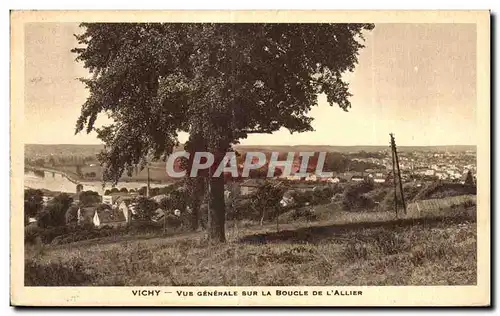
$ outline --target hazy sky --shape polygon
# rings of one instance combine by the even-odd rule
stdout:
[[[339,145],[387,145],[390,131],[395,133],[398,145],[433,145],[476,144],[476,24],[377,24],[374,30],[366,36],[365,48],[361,52],[356,70],[347,77],[350,83],[352,107],[349,112],[344,112],[336,106],[330,107],[323,96],[319,98],[319,105],[309,113],[315,118],[313,125],[316,131],[291,135],[286,129],[270,135],[252,135],[241,144],[273,144],[277,145],[310,144]],[[94,144],[100,142],[94,134],[74,135],[75,122],[86,99],[87,92],[76,78],[87,74],[81,65],[74,61],[75,55],[69,52],[77,44],[72,34],[81,32],[75,23],[40,23],[25,25],[25,143],[65,143]]]

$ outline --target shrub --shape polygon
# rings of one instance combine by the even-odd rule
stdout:
[[[365,194],[374,189],[374,185],[372,181],[364,181],[348,186],[345,190],[343,196],[343,203],[344,209],[349,210],[365,209],[369,208],[373,208],[375,205],[374,201],[368,196]]]
[[[318,220],[318,215],[315,213],[313,208],[309,207],[302,207],[300,208],[292,209],[284,214],[280,215],[279,219],[286,222],[301,220],[312,221]]]
[[[422,188],[417,186],[412,183],[407,183],[409,184],[404,184],[403,189],[405,200],[407,207],[412,201],[416,200],[416,196],[422,191]],[[387,188],[385,192],[386,192],[385,196],[380,203],[380,208],[383,210],[392,210],[394,207],[394,189],[392,186],[391,188]],[[400,194],[399,187],[398,188],[398,193],[397,197],[398,205],[402,208],[402,202]]]
[[[313,201],[312,199],[313,204],[321,204],[329,202],[329,201],[334,194],[334,190],[332,187],[326,186],[324,187],[315,187],[313,191]]]
[[[312,191],[303,191],[305,192],[299,191],[294,191],[291,195],[297,206],[301,207],[309,203],[310,204],[312,204],[314,199],[314,196]]]
[[[25,227],[24,233],[24,237],[25,243],[30,244],[35,244],[38,237],[40,237],[40,233],[41,229],[36,226],[32,225],[29,225]]]
[[[441,198],[454,196],[465,195],[476,195],[477,191],[475,185],[466,185],[458,183],[454,183],[444,182],[439,181],[430,184],[425,187],[417,194],[415,196],[413,200],[420,200]]]

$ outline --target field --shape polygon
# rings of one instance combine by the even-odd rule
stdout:
[[[470,206],[415,212],[411,211],[403,218],[396,218],[392,212],[346,212],[335,208],[332,203],[314,208],[321,220],[313,222],[302,220],[280,223],[278,233],[275,224],[259,226],[251,222],[228,222],[226,231],[228,242],[222,245],[212,245],[206,241],[202,232],[187,233],[168,237],[149,235],[112,237],[83,241],[65,245],[27,246],[26,253],[25,285],[121,286],[216,285],[236,286],[267,285],[455,285],[476,284],[476,239],[475,206]]]

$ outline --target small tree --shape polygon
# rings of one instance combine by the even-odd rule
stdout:
[[[144,186],[140,188],[136,191],[140,194],[138,195],[144,195],[142,196],[146,195],[147,191],[147,187],[145,186]]]
[[[345,209],[350,210],[358,209],[363,208],[370,208],[374,206],[374,202],[368,196],[364,195],[374,189],[374,183],[371,181],[364,181],[348,186],[345,190],[343,196],[343,204]]]
[[[68,194],[63,193],[54,197],[49,203],[44,210],[40,213],[39,218],[40,225],[44,227],[51,227],[64,226],[66,223],[66,213],[72,204],[73,200]]]
[[[189,203],[188,195],[186,191],[180,190],[174,190],[164,199],[160,202],[160,207],[165,210],[167,211],[171,211],[177,209],[184,211]]]
[[[269,216],[269,209],[271,212],[272,216],[276,217],[277,229],[279,231],[279,226],[278,219],[280,207],[280,202],[285,191],[285,187],[284,187],[281,182],[274,183],[267,181],[260,185],[255,193],[252,198],[251,202],[253,209],[259,212],[260,216],[260,225],[262,226],[265,218]]]
[[[76,193],[79,194],[82,190],[83,192],[83,185],[81,184],[77,184],[76,189]]]
[[[76,174],[81,177],[83,175],[82,170],[80,165],[76,165]]]
[[[76,225],[78,222],[78,207],[76,206],[70,206],[66,212],[65,217],[66,226],[67,225]]]
[[[34,217],[42,210],[43,206],[43,192],[40,190],[30,189],[26,189],[24,192],[24,206],[25,216],[28,217]]]
[[[158,207],[157,203],[153,200],[149,199],[145,197],[139,197],[137,201],[136,212],[136,214],[134,214],[135,219],[140,220],[146,221],[150,221]]]
[[[469,170],[466,176],[466,178],[464,184],[467,185],[473,186],[474,184],[474,180],[472,174],[473,173]]]
[[[80,204],[83,206],[87,206],[94,205],[101,202],[101,198],[97,192],[91,191],[82,191],[81,193],[80,191],[79,198]]]

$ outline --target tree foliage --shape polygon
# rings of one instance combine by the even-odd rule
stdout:
[[[79,193],[79,200],[81,205],[84,206],[89,206],[97,204],[101,202],[101,198],[99,194],[97,192],[93,191],[83,191]]]
[[[286,189],[284,185],[280,182],[275,183],[275,182],[266,181],[258,187],[256,192],[252,195],[251,202],[252,208],[259,213],[260,221],[262,226],[263,221],[268,218],[274,218],[279,215],[280,206],[280,202]]]
[[[133,215],[135,219],[140,220],[146,221],[150,221],[158,207],[157,203],[153,200],[150,199],[142,196],[137,199],[137,204],[135,209],[137,213]]]
[[[97,158],[105,166],[103,180],[117,182],[125,171],[130,176],[137,165],[144,167],[149,159],[165,159],[178,143],[177,134],[181,131],[202,137],[202,146],[215,155],[215,166],[220,162],[225,152],[242,139],[253,133],[271,133],[285,127],[292,133],[313,130],[308,112],[317,104],[317,94],[325,94],[330,105],[336,104],[345,111],[350,108],[348,83],[343,80],[343,73],[354,70],[359,51],[363,46],[363,33],[373,28],[373,24],[312,24],[262,23],[258,24],[170,23],[83,23],[84,32],[76,36],[80,46],[72,50],[92,76],[82,79],[89,91],[89,97],[83,105],[75,132],[96,130],[99,138],[107,145]],[[210,181],[209,236],[213,239],[224,241],[224,222],[223,179],[211,177]],[[100,113],[106,113],[115,123],[95,129],[94,123]]]
[[[467,185],[473,186],[474,184],[474,178],[473,180],[472,172],[469,170],[467,173],[466,178],[464,184]]]
[[[365,180],[360,182],[352,184],[346,187],[343,194],[343,205],[346,210],[351,210],[366,209],[373,208],[375,205],[374,201],[368,196],[366,194],[374,189],[374,182],[369,180]]]
[[[43,193],[41,190],[31,189],[25,189],[24,194],[24,206],[25,216],[30,217],[35,217],[39,211],[41,211],[43,207]]]
[[[65,193],[61,193],[53,198],[38,216],[38,225],[43,228],[51,227],[66,226],[66,214],[72,203],[73,199],[69,195]]]

